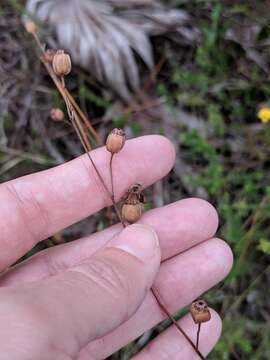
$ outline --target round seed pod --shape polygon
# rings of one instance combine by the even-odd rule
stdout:
[[[35,34],[36,33],[38,28],[37,29],[37,25],[34,22],[29,20],[29,22],[28,20],[25,24],[25,28],[27,32],[31,34]]]
[[[196,324],[207,322],[211,319],[211,314],[208,307],[207,303],[203,300],[198,300],[192,303],[190,311],[193,319]]]
[[[53,69],[56,75],[60,77],[62,77],[68,75],[71,71],[72,65],[70,56],[62,50],[58,50],[54,56],[53,59],[52,63]]]
[[[140,219],[142,212],[142,205],[139,203],[135,204],[124,204],[122,208],[122,217],[123,221],[127,222],[131,224],[136,222]]]
[[[116,128],[112,130],[108,136],[106,142],[106,146],[107,150],[113,154],[120,152],[124,146],[126,137],[124,132],[122,129],[118,129]]]
[[[64,114],[62,110],[58,108],[53,108],[52,110],[51,108],[50,116],[53,121],[59,122],[64,120]]]

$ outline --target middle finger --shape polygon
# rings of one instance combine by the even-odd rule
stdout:
[[[146,212],[140,220],[140,223],[147,224],[153,227],[159,237],[162,255],[162,261],[174,256],[201,242],[213,237],[216,231],[218,224],[218,218],[215,209],[207,202],[203,200],[194,198],[182,200],[166,206]],[[0,286],[15,285],[18,283],[38,280],[47,276],[58,273],[87,259],[95,252],[105,245],[115,234],[121,230],[121,226],[117,225],[83,239],[43,251],[12,269],[0,278]]]

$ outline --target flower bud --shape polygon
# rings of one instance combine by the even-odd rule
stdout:
[[[59,122],[64,120],[64,114],[62,110],[58,108],[53,108],[52,110],[51,108],[50,116],[53,121]]]
[[[29,20],[29,22],[28,20],[25,24],[25,28],[28,33],[35,34],[37,31],[37,26],[34,22]]]
[[[108,136],[106,142],[106,146],[107,150],[113,154],[120,152],[123,147],[124,147],[125,141],[125,134],[123,130],[115,128],[115,129],[112,130]]]
[[[203,300],[198,300],[192,303],[190,311],[193,319],[196,324],[207,322],[211,319],[211,314],[208,307],[207,303]]]
[[[131,224],[136,222],[140,219],[142,212],[142,204],[140,203],[136,203],[138,204],[124,204],[122,208],[122,212],[121,213],[123,221],[127,222]]]
[[[53,69],[56,75],[60,77],[62,77],[69,74],[71,71],[72,65],[70,56],[62,50],[58,50],[54,56],[53,59],[52,63]]]

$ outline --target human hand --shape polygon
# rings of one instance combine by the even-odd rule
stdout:
[[[218,225],[217,213],[209,203],[198,199],[185,199],[161,208],[152,210],[143,215],[139,225],[132,225],[123,230],[117,225],[83,239],[43,251],[2,274],[0,278],[0,318],[1,360],[64,360],[75,359],[84,360],[105,358],[165,318],[149,289],[153,283],[168,308],[173,312],[189,303],[225,277],[232,266],[232,255],[228,246],[221,240],[213,238]],[[85,155],[58,167],[8,182],[0,186],[0,265],[2,272],[40,241],[109,205],[108,201],[86,155]],[[168,174],[174,163],[174,149],[167,139],[157,136],[147,136],[128,141],[120,154],[116,156],[114,164],[116,195],[118,199],[130,185],[140,182],[146,187]],[[189,360],[199,358],[185,339],[172,326],[154,340],[139,354],[135,356],[136,360],[178,358]],[[216,313],[212,310],[212,319],[201,328],[200,349],[203,354],[207,354],[218,340],[221,330],[221,321]],[[93,151],[92,155],[104,179],[109,183],[108,160],[110,155],[103,148]],[[191,338],[195,341],[197,330],[189,314],[179,322]]]

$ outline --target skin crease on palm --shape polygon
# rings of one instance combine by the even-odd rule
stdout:
[[[55,168],[11,181],[0,185],[0,264],[2,272],[0,279],[0,317],[1,360],[53,360],[75,360],[103,359],[138,337],[165,318],[149,289],[153,284],[166,306],[172,313],[189,304],[196,298],[223,279],[230,271],[232,264],[232,253],[227,243],[214,237],[218,226],[218,217],[214,208],[206,201],[193,198],[181,200],[161,208],[146,212],[137,224],[123,229],[117,225],[85,238],[46,250],[12,268],[7,269],[38,242],[102,209],[110,204],[86,155]],[[127,141],[123,150],[115,156],[114,165],[116,199],[120,198],[128,187],[136,183],[142,183],[146,188],[166,175],[174,165],[175,153],[172,144],[164,137],[153,135]],[[194,360],[199,358],[184,338],[172,326],[148,345],[134,359],[138,360],[159,359],[173,359]],[[212,319],[201,327],[200,351],[206,356],[217,342],[221,332],[221,320],[215,311],[211,309]],[[110,155],[103,147],[92,152],[93,158],[105,181],[109,185],[109,171],[108,164]],[[179,322],[194,342],[197,329],[189,314]]]

